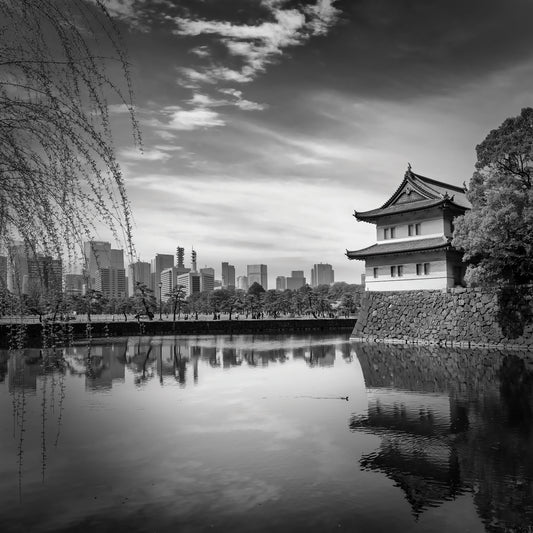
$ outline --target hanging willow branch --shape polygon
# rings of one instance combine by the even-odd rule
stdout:
[[[31,250],[60,256],[67,252],[71,258],[81,242],[93,237],[96,229],[95,221],[110,228],[117,239],[124,240],[132,255],[131,215],[122,174],[114,154],[109,117],[108,103],[123,104],[129,109],[134,140],[140,146],[140,135],[133,111],[131,85],[127,62],[117,27],[101,1],[63,0],[0,0],[0,246],[7,248],[13,239],[22,239]],[[111,70],[120,72],[120,76],[110,76]]]

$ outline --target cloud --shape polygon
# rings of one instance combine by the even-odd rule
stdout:
[[[129,161],[165,161],[170,159],[171,155],[162,150],[158,148],[147,150],[142,151],[132,148],[127,148],[119,151],[119,158]]]
[[[177,26],[173,33],[180,36],[195,37],[208,35],[216,37],[227,49],[232,56],[239,58],[244,62],[240,70],[230,69],[216,65],[205,66],[201,71],[190,69],[182,69],[182,73],[191,80],[212,83],[219,81],[249,82],[265,70],[267,66],[283,55],[283,50],[290,46],[302,45],[313,36],[326,34],[338,19],[340,12],[333,4],[337,0],[316,0],[316,3],[298,9],[281,7],[287,2],[280,0],[263,0],[261,3],[273,20],[265,21],[255,25],[247,24],[236,24],[232,22],[216,20],[205,20],[187,17],[176,17],[174,20]],[[202,58],[209,55],[208,49],[203,45],[191,50]]]
[[[171,112],[169,121],[166,125],[167,128],[177,130],[192,130],[200,128],[208,128],[220,126],[224,126],[225,122],[218,113],[212,110],[200,107],[189,110],[178,109]]]
[[[267,106],[259,103],[247,100],[242,97],[242,91],[230,88],[226,89],[220,89],[219,92],[231,97],[231,99],[214,99],[207,95],[200,93],[194,93],[193,97],[187,102],[194,106],[209,107],[234,106],[246,111],[251,111],[264,110]]]

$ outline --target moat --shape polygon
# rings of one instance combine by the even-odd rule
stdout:
[[[45,532],[76,531],[181,532],[352,531],[491,532],[530,531],[533,526],[533,360],[529,353],[353,343],[346,334],[196,336],[111,338],[59,349],[0,351],[0,531],[5,532]]]

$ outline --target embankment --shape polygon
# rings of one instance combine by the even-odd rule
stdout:
[[[355,318],[346,319],[276,319],[252,320],[180,321],[175,323],[168,321],[118,322],[93,322],[89,323],[79,322],[48,324],[0,324],[0,347],[41,346],[49,346],[53,344],[63,344],[78,340],[93,338],[147,335],[192,335],[215,334],[267,334],[278,333],[282,334],[316,332],[324,332],[331,333],[352,331],[355,324]]]
[[[367,292],[363,298],[362,307],[352,334],[352,339],[381,342],[453,345],[477,347],[504,347],[533,348],[533,286],[522,286],[490,289],[468,288],[458,288],[445,291],[421,291]]]

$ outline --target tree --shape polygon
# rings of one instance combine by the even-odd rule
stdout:
[[[134,299],[135,303],[135,310],[139,319],[141,314],[146,314],[150,321],[153,320],[155,311],[157,306],[155,297],[152,290],[145,284],[137,281],[136,286],[135,295]]]
[[[176,320],[176,312],[179,320],[181,311],[186,298],[185,287],[182,285],[177,285],[172,288],[171,292],[166,294],[167,297],[172,309],[173,315],[173,322],[177,321]]]
[[[134,139],[140,140],[133,112],[131,87],[127,64],[117,28],[101,0],[84,1],[38,0],[1,0],[0,8],[0,245],[8,248],[14,239],[23,239],[33,256],[39,252],[61,256],[66,248],[71,255],[80,243],[93,235],[95,220],[103,221],[119,239],[119,233],[125,236],[131,252],[130,210],[122,175],[113,150],[108,102],[125,105],[130,110]],[[109,63],[120,66],[123,83],[108,74]]]
[[[476,147],[477,157],[476,169],[470,182],[467,196],[472,204],[472,209],[454,221],[454,246],[464,251],[464,260],[470,261],[465,278],[470,285],[509,284],[513,285],[533,282],[533,190],[532,186],[533,168],[533,108],[524,108],[519,116],[505,120],[500,127],[490,132],[482,143]]]

